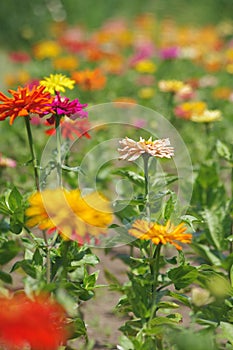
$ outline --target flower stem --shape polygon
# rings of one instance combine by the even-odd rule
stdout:
[[[49,247],[47,238],[46,233],[47,232],[43,231],[43,236],[46,247],[46,280],[47,284],[49,284],[51,280],[51,264],[50,253],[50,249]]]
[[[210,123],[207,122],[203,124],[205,124],[205,128],[206,144],[207,144],[206,149],[206,158],[208,158],[208,155],[211,149],[211,141],[210,137],[211,135],[210,131],[211,133],[211,128]]]
[[[144,168],[144,172],[145,186],[144,193],[145,199],[146,215],[148,220],[150,221],[150,217],[151,215],[150,210],[149,193],[149,169],[148,165],[150,156],[148,154],[144,153],[142,157],[143,158]]]
[[[162,245],[160,244],[158,244],[154,252],[153,259],[152,259],[150,267],[153,280],[152,289],[152,305],[151,309],[150,320],[152,320],[156,314],[157,308],[156,297],[158,282],[159,270],[160,258],[160,254]]]
[[[39,192],[39,179],[37,163],[36,154],[34,148],[33,139],[31,129],[29,116],[27,116],[24,118],[26,127],[29,144],[30,152],[31,154],[34,171],[35,183],[37,189]]]
[[[144,195],[145,200],[146,216],[149,222],[150,221],[151,215],[150,203],[149,196],[149,160],[150,156],[148,154],[144,153],[142,157],[143,158],[144,170],[144,180],[145,182]],[[153,253],[153,244],[151,240],[150,243],[150,250],[149,255],[152,259]]]
[[[56,139],[57,157],[57,172],[58,186],[61,187],[62,185],[62,171],[61,148],[61,137],[60,120],[61,118],[58,116],[57,115],[55,121],[56,135]]]

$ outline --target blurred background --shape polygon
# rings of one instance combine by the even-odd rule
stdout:
[[[8,0],[6,1],[1,1],[0,10],[0,21],[1,25],[0,34],[0,40],[1,48],[10,48],[12,49],[27,48],[31,43],[49,36],[49,32],[51,27],[51,22],[58,23],[66,22],[72,25],[77,24],[86,26],[90,29],[95,29],[101,25],[106,19],[117,16],[131,18],[142,13],[151,13],[161,20],[167,17],[171,17],[181,24],[193,24],[197,25],[210,24],[216,24],[226,19],[232,20],[233,8],[233,0],[197,0],[193,1],[179,0],[135,0],[131,1],[117,0],[51,0],[38,0],[34,1],[28,0]]]

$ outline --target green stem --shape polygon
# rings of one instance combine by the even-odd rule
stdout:
[[[146,216],[149,222],[151,218],[151,212],[149,196],[149,161],[150,155],[146,153],[144,153],[142,157],[143,158],[144,172],[144,179],[145,183],[144,194],[145,200]],[[150,247],[149,255],[152,259],[153,253],[153,244],[151,240],[150,241]]]
[[[210,123],[206,123],[208,122],[204,123],[205,127],[206,144],[206,158],[208,158],[208,155],[211,149],[211,141],[210,137],[211,133],[211,128]]]
[[[26,127],[29,144],[30,152],[31,154],[34,171],[35,183],[37,189],[39,192],[39,179],[37,163],[36,154],[34,148],[33,139],[31,129],[29,116],[27,116],[24,118]]]
[[[156,292],[157,294],[158,280],[159,272],[160,254],[162,245],[160,244],[158,244],[154,252],[153,258],[151,264],[151,273],[153,278],[152,291],[152,305],[151,309],[150,320],[152,320],[156,314],[157,309]]]
[[[68,260],[67,258],[69,249],[71,245],[71,242],[73,241],[63,241],[63,248],[64,246],[62,253],[62,267],[63,265],[62,277],[65,279],[67,279],[68,269],[67,270],[68,264]]]
[[[49,284],[51,280],[51,264],[50,253],[50,249],[49,247],[47,238],[46,233],[47,232],[43,231],[43,236],[46,247],[46,282]]]
[[[162,245],[160,244],[158,244],[154,253],[154,267],[153,271],[154,269],[153,284],[153,291],[156,292],[158,284],[159,269],[160,255]]]
[[[142,157],[143,158],[144,170],[144,176],[145,184],[144,193],[145,199],[146,215],[149,222],[150,220],[151,213],[150,210],[149,193],[149,167],[148,167],[150,155],[146,153],[144,153]]]
[[[60,119],[62,119],[58,116],[57,115],[55,121],[56,135],[56,139],[57,157],[57,172],[58,186],[61,187],[62,185],[62,171],[61,148],[61,136]]]

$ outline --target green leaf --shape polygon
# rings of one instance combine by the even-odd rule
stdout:
[[[222,263],[218,256],[214,254],[214,253],[207,245],[192,243],[191,246],[196,253],[203,258],[208,262],[216,266],[221,266]]]
[[[12,279],[11,275],[5,272],[1,271],[0,272],[0,280],[1,280],[6,283],[11,284],[12,284]]]
[[[18,208],[21,207],[22,203],[22,196],[16,187],[14,187],[10,193],[7,200],[7,203],[9,207],[12,211],[14,211]]]
[[[158,309],[172,309],[179,308],[179,305],[173,302],[167,301],[161,301],[163,302],[159,302],[158,307]]]
[[[0,213],[7,215],[10,215],[11,213],[11,211],[8,207],[5,201],[5,198],[1,198],[0,207]]]
[[[233,325],[229,323],[225,322],[220,322],[220,328],[222,332],[222,336],[223,334],[224,338],[228,338],[227,339],[233,346]]]
[[[216,148],[217,152],[219,155],[219,156],[232,163],[233,162],[233,158],[232,153],[230,149],[226,144],[219,140],[217,140],[216,144]]]
[[[181,220],[189,225],[194,232],[195,230],[195,229],[193,225],[194,222],[198,222],[200,223],[201,221],[202,220],[194,216],[190,215],[183,215],[182,217],[181,215]]]
[[[11,271],[12,272],[18,269],[18,268],[22,268],[25,273],[31,277],[35,279],[36,277],[36,270],[34,266],[32,265],[32,261],[30,260],[23,260],[15,263],[12,268]]]
[[[120,337],[120,344],[122,348],[122,349],[127,350],[133,350],[134,348],[134,346],[130,339],[124,335],[123,335],[121,336]]]
[[[20,248],[18,244],[14,241],[11,240],[3,243],[0,248],[0,265],[3,265],[7,263],[11,260],[17,255],[20,250]]]
[[[40,251],[37,247],[35,251],[35,252],[32,258],[33,261],[35,265],[37,265],[42,266],[43,264],[43,258],[41,254],[40,255]]]
[[[119,169],[118,170],[114,170],[113,174],[120,175],[123,177],[127,178],[133,183],[138,186],[143,187],[145,181],[143,176],[139,175],[136,173],[132,171]]]
[[[209,235],[209,238],[211,242],[217,250],[222,251],[227,248],[227,243],[225,239],[230,232],[231,228],[231,220],[230,216],[228,212],[229,211],[228,204],[230,203],[226,203],[222,204],[220,202],[218,207],[215,206],[209,209],[210,208],[205,208],[203,212],[202,211],[202,215],[208,227],[207,235]]]
[[[170,291],[169,290],[168,295],[176,300],[180,301],[181,302],[185,305],[189,307],[190,307],[190,302],[189,297],[183,294],[178,293]]]
[[[91,290],[95,287],[95,283],[96,283],[98,277],[99,271],[97,271],[89,275],[86,274],[84,278],[83,285],[84,283],[84,288],[87,290]]]
[[[168,277],[171,279],[175,286],[175,288],[179,290],[188,286],[196,280],[198,276],[198,271],[196,268],[189,265],[182,265],[182,266],[175,268],[171,269],[168,273]]]
[[[23,227],[22,224],[21,224],[15,219],[16,218],[12,216],[10,219],[10,228],[11,232],[15,233],[16,234],[20,234],[21,232]]]
[[[172,194],[166,203],[164,210],[164,214],[163,214],[165,221],[168,221],[170,218],[174,210],[174,208],[176,203],[176,199]]]
[[[82,336],[86,337],[87,335],[87,330],[84,321],[80,318],[75,318],[71,324],[73,332],[72,337],[69,339],[74,339]]]

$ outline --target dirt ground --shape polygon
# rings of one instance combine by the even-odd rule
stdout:
[[[107,286],[102,288],[97,289],[95,297],[87,302],[83,309],[84,315],[84,319],[87,325],[88,334],[90,338],[90,349],[83,348],[83,350],[105,350],[107,349],[116,350],[119,343],[119,337],[123,334],[119,331],[119,327],[125,323],[126,319],[122,317],[114,311],[115,306],[116,306],[121,295],[117,292],[109,290]],[[94,270],[100,270],[100,272],[97,284],[109,284],[105,277],[104,270],[106,269],[112,273],[122,283],[128,280],[127,273],[127,266],[116,256],[119,254],[129,254],[129,247],[123,245],[122,247],[114,248],[106,255],[103,249],[97,249],[92,251],[100,258],[100,263],[96,266]],[[189,313],[186,307],[180,306],[179,311],[183,316],[183,320],[182,325],[188,325],[190,321]]]
[[[87,302],[83,309],[85,321],[87,325],[88,335],[90,338],[91,342],[94,342],[92,350],[117,349],[116,345],[119,344],[118,340],[121,332],[117,329],[125,323],[125,319],[118,315],[114,310],[121,295],[118,292],[112,291],[107,287],[102,287],[98,289],[97,288],[95,297]],[[107,255],[103,249],[97,249],[92,251],[99,257],[100,263],[94,268],[100,271],[97,283],[107,285],[109,284],[105,277],[104,270],[106,269],[114,275],[121,283],[127,281],[126,266],[116,255],[120,253],[129,253],[129,247],[120,247],[112,249]]]

